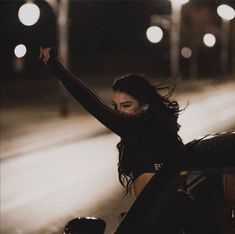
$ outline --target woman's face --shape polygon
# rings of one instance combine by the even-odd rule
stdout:
[[[115,91],[113,94],[113,103],[114,109],[122,113],[130,115],[136,115],[141,113],[145,111],[148,107],[147,105],[141,105],[138,100],[137,100],[131,96],[126,93],[122,92]]]

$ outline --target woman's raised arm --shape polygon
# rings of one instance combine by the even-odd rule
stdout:
[[[53,72],[62,82],[67,89],[76,100],[91,114],[96,118],[103,124],[112,131],[122,137],[134,134],[142,124],[139,122],[142,122],[139,117],[127,116],[116,111],[107,106],[98,96],[79,79],[74,75],[65,69],[62,65],[57,59],[55,52],[49,48],[40,48],[40,57],[44,63],[48,65]]]

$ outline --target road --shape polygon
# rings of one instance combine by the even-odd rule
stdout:
[[[57,119],[49,119],[36,127],[34,123],[21,136],[20,129],[14,137],[1,138],[1,233],[5,234],[50,233],[61,233],[62,228],[66,222],[75,217],[84,216],[97,216],[103,218],[107,221],[106,234],[112,233],[119,221],[119,214],[127,209],[133,201],[133,196],[123,198],[123,190],[118,182],[117,167],[118,153],[115,146],[119,140],[117,136],[107,131],[93,119],[87,116],[82,116],[80,124],[76,117],[71,116],[64,125]],[[180,115],[179,122],[182,126],[180,134],[185,143],[204,134],[231,129],[235,126],[235,81],[214,87],[208,87],[198,92],[193,92],[178,94],[177,98],[183,107],[189,102],[188,108]]]

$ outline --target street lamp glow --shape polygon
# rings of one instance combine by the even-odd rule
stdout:
[[[152,26],[148,28],[146,32],[147,39],[152,43],[157,43],[161,41],[163,37],[163,32],[161,28],[157,26]]]
[[[177,6],[180,6],[189,2],[189,0],[170,0],[172,3],[173,4]]]
[[[19,10],[18,13],[18,17],[21,23],[25,25],[26,26],[31,26],[35,24],[38,20],[40,16],[40,11],[39,7],[35,4],[31,3],[27,3],[23,5],[22,5]]]
[[[217,12],[219,16],[223,19],[228,21],[234,19],[235,15],[235,10],[231,7],[225,4],[223,4],[217,7]]]
[[[181,50],[181,54],[183,58],[189,59],[192,55],[192,50],[191,49],[187,47],[183,47]]]
[[[17,58],[21,58],[24,57],[27,51],[26,47],[24,46],[26,45],[20,44],[16,46],[14,50],[15,55]]]
[[[208,33],[204,35],[203,40],[204,44],[208,47],[213,47],[215,45],[216,41],[216,39],[214,35],[210,33]]]

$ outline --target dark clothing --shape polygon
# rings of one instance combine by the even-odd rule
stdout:
[[[50,67],[55,74],[78,102],[91,114],[112,131],[121,137],[124,148],[123,151],[123,160],[128,159],[132,164],[125,169],[125,173],[136,178],[141,174],[145,172],[156,172],[160,168],[162,164],[167,164],[173,157],[177,157],[179,152],[182,148],[183,144],[178,138],[177,134],[170,130],[165,128],[147,113],[137,116],[128,116],[113,110],[103,103],[96,94],[92,91],[83,83],[73,75],[64,69],[64,68],[56,59],[50,59],[49,62]]]

